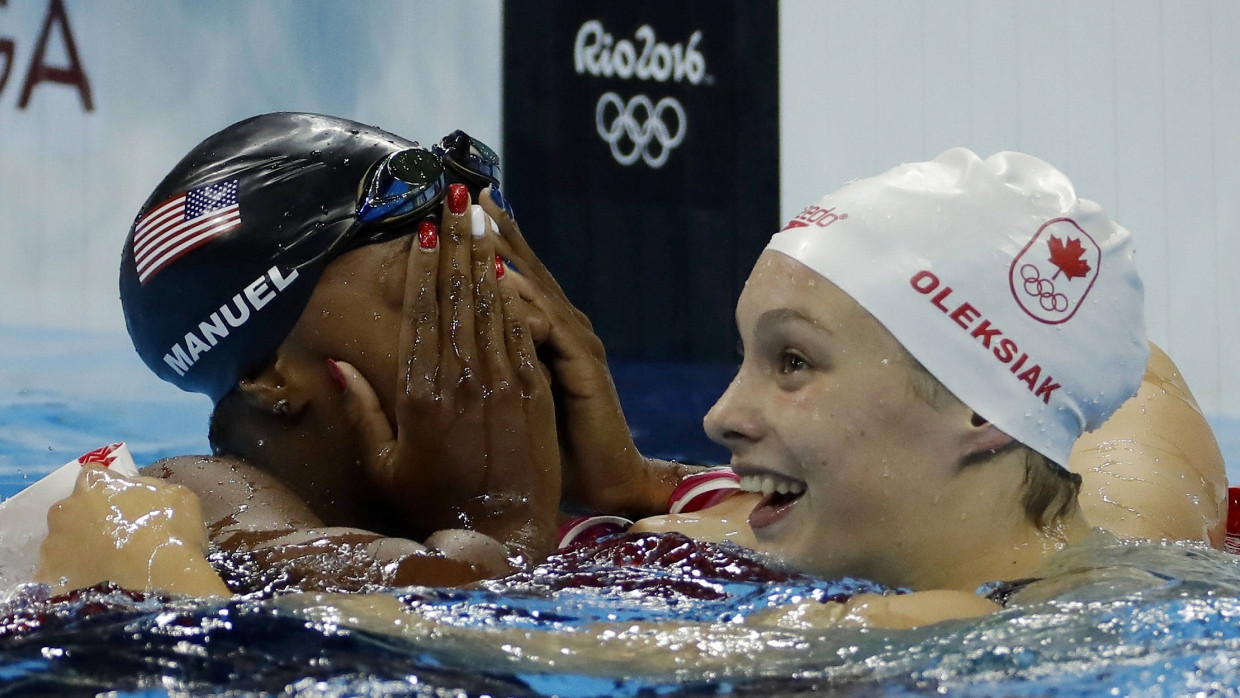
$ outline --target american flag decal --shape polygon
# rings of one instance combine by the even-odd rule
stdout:
[[[174,197],[152,209],[136,223],[134,235],[134,254],[139,281],[144,284],[148,279],[172,262],[213,238],[240,225],[241,219],[237,198],[238,180],[234,179],[202,186]]]

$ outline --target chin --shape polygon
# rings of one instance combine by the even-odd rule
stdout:
[[[827,579],[835,580],[845,577],[856,577],[869,579],[864,572],[866,566],[846,551],[828,549],[823,542],[840,540],[841,533],[823,533],[798,541],[792,541],[776,536],[758,539],[759,550],[773,557],[796,570]]]
[[[806,572],[817,575],[822,575],[827,567],[817,551],[806,550],[803,545],[797,545],[798,541],[789,541],[778,535],[771,536],[756,536],[758,550],[799,571]]]

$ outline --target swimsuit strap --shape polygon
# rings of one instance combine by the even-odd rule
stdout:
[[[558,542],[557,549],[562,550],[576,544],[592,543],[605,536],[625,531],[632,526],[634,522],[623,517],[598,515],[599,516],[581,516],[564,521],[558,528]]]
[[[739,477],[728,467],[724,466],[686,476],[677,486],[669,497],[667,510],[669,514],[691,513],[707,509],[740,492]],[[558,528],[558,549],[564,549],[575,544],[593,543],[603,537],[628,530],[635,522],[619,516],[596,515],[576,517],[565,521]]]
[[[1032,584],[1041,580],[1043,578],[1031,577],[1016,580],[991,582],[984,584],[976,590],[976,594],[1001,606],[1006,607],[1012,596]]]
[[[673,491],[668,500],[668,512],[673,514],[697,512],[711,507],[736,494],[741,492],[739,478],[730,467],[724,466],[685,477]]]

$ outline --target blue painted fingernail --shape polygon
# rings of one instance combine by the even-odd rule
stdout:
[[[495,203],[503,209],[509,216],[511,218],[516,219],[513,210],[507,200],[503,196],[498,186],[491,186],[491,197]]]

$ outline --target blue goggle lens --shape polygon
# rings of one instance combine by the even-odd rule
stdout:
[[[499,185],[500,168],[499,159],[493,150],[481,142],[458,130],[442,139],[439,144],[430,149],[417,146],[385,156],[366,176],[355,218],[367,229],[385,229],[429,215],[444,195],[448,182],[460,181],[477,190]],[[394,236],[371,233],[353,239],[352,246],[379,242]]]
[[[356,215],[362,223],[388,223],[406,219],[429,211],[442,195],[445,186],[443,162],[438,154],[419,148],[412,148],[389,155],[383,159],[369,177],[364,196]]]

